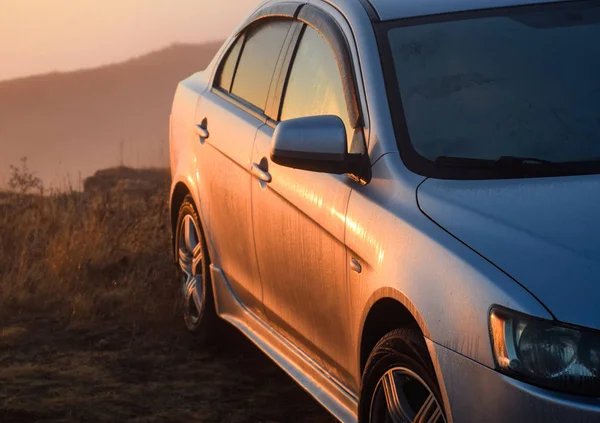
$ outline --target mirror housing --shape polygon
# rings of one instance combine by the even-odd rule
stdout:
[[[338,116],[326,115],[322,116],[301,117],[280,122],[277,126],[273,135],[270,157],[273,162],[283,166],[316,172],[339,174],[352,173],[359,173],[362,166],[363,154],[348,154],[346,129],[342,120]]]

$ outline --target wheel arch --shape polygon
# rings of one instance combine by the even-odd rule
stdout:
[[[395,288],[383,287],[372,294],[364,309],[358,341],[359,375],[362,375],[368,358],[373,349],[380,339],[389,332],[401,327],[410,326],[417,328],[426,339],[429,355],[432,362],[441,393],[447,415],[448,423],[453,423],[453,419],[448,395],[443,376],[440,371],[438,359],[428,340],[431,336],[426,323],[421,314],[412,301],[403,293]]]
[[[180,208],[184,200],[187,195],[191,194],[191,192],[185,183],[180,181],[174,184],[170,198],[170,213],[171,233],[172,243],[174,243],[175,234],[179,211]]]
[[[176,227],[179,215],[179,210],[186,196],[191,195],[197,213],[207,242],[210,246],[208,237],[206,224],[199,199],[194,188],[194,184],[187,180],[178,178],[173,180],[170,197],[169,214],[169,219],[171,227],[171,246],[174,255],[175,253],[175,237]]]
[[[358,353],[359,361],[359,374],[362,374],[368,358],[371,352],[379,340],[390,331],[403,327],[410,326],[417,328],[425,337],[429,338],[430,334],[425,322],[418,310],[409,298],[397,289],[386,287],[377,291],[371,296],[364,309],[358,344],[359,349]]]

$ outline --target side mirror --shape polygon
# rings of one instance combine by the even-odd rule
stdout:
[[[361,167],[362,154],[348,154],[346,130],[343,122],[338,116],[321,116],[305,117],[287,120],[279,123],[274,132],[270,156],[273,162],[283,166],[317,172],[338,174],[351,173],[358,173]]]

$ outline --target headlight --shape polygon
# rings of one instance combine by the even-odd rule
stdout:
[[[498,369],[506,374],[543,387],[585,395],[600,396],[600,332],[563,325],[550,321],[527,316],[501,308],[492,308],[490,320],[490,328],[494,353]]]

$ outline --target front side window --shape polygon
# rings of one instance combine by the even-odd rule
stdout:
[[[352,140],[353,129],[349,123],[349,117],[344,94],[342,81],[336,60],[327,42],[313,28],[306,26],[300,41],[290,73],[282,105],[280,116],[281,121],[294,118],[311,116],[332,115],[340,117],[346,126],[349,141]]]
[[[600,32],[600,2],[546,5],[495,12],[476,12],[432,20],[399,21],[383,25],[388,55],[384,59],[390,66],[388,76],[393,75],[390,96],[398,96],[397,106],[392,111],[395,124],[404,120],[399,137],[409,138],[411,147],[423,159],[441,166],[449,164],[457,168],[489,165],[498,169],[502,163],[534,169],[578,173],[577,164],[585,165],[588,173],[597,173],[600,162]]]
[[[246,35],[246,38],[233,79],[231,93],[262,110],[265,108],[271,82],[279,56],[289,30],[293,21],[289,19],[278,19],[268,21],[250,29]]]

